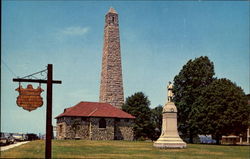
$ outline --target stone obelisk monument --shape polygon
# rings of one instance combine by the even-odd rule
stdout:
[[[161,148],[184,148],[186,147],[186,143],[180,138],[177,128],[177,109],[173,101],[173,84],[170,82],[168,86],[168,98],[167,102],[163,108],[162,126],[162,130],[161,135],[155,143],[154,141],[154,147]]]
[[[121,109],[122,104],[123,106],[124,100],[123,85],[121,60],[120,45],[119,26],[118,15],[117,13],[112,7],[108,12],[105,17],[104,38],[104,42],[102,60],[101,82],[100,87],[100,92],[99,101],[102,102],[109,103],[114,106]]]

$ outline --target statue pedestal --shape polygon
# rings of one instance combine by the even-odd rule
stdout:
[[[177,109],[174,103],[173,102],[169,102],[164,106],[163,110],[162,129],[161,135],[157,141],[156,142],[155,141],[153,146],[159,148],[186,148],[186,144],[180,137],[177,128]]]
[[[184,142],[183,141],[179,136],[175,137],[173,136],[165,137],[167,136],[163,137],[164,136],[160,137],[154,144],[154,147],[161,148],[186,148],[186,143]]]

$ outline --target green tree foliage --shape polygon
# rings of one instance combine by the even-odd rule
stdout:
[[[247,94],[246,97],[248,101],[248,106],[250,110],[250,94]],[[248,123],[248,127],[250,127],[250,115],[249,113],[249,117],[248,120],[249,118]]]
[[[152,139],[153,130],[153,126],[151,120],[151,111],[149,105],[150,107],[150,102],[148,99],[148,97],[144,95],[145,94],[141,92],[137,92],[131,96],[126,98],[125,104],[122,107],[122,111],[123,109],[126,113],[127,112],[136,117],[135,122],[133,127],[134,131],[135,138],[136,140],[140,139],[144,139],[148,138]]]
[[[212,134],[214,139],[216,139],[218,144],[222,135],[228,135],[233,134],[238,135],[246,130],[248,125],[250,111],[249,107],[247,103],[247,98],[242,89],[227,79],[216,79],[207,87],[202,91],[201,96],[197,99],[195,104],[199,109],[195,110],[197,115],[196,115],[199,127],[202,134]]]
[[[157,140],[161,134],[162,122],[162,112],[163,108],[162,105],[160,105],[152,109],[151,110],[151,120],[153,125],[154,131],[153,136],[153,140]]]
[[[179,131],[183,132],[182,133],[182,134],[186,134],[189,138],[189,142],[193,143],[193,137],[198,133],[197,128],[196,117],[195,109],[199,109],[194,104],[196,100],[201,94],[202,89],[203,89],[209,85],[213,80],[214,72],[214,67],[213,63],[209,60],[209,58],[205,56],[206,57],[200,56],[202,57],[197,58],[194,60],[189,60],[183,67],[179,74],[175,76],[174,81],[174,87],[173,91],[175,95],[174,100],[178,110],[178,115]]]

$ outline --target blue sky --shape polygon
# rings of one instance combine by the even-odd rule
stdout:
[[[54,67],[54,80],[62,80],[62,85],[53,85],[53,118],[61,113],[63,109],[74,105],[81,101],[98,101],[104,28],[104,17],[111,6],[115,8],[119,15],[122,62],[125,98],[140,90],[145,93],[151,102],[151,108],[166,102],[166,86],[168,81],[172,81],[187,61],[202,56],[208,56],[210,60],[214,62],[216,77],[230,79],[243,89],[245,93],[249,94],[249,2],[228,2],[224,1],[218,2],[198,2],[193,1],[183,2],[159,1],[155,2],[149,1],[107,1],[101,2],[73,1],[8,1],[4,0],[2,8],[2,34],[1,55],[2,61],[1,69],[2,73],[1,86],[1,131],[10,132],[28,132],[45,133],[45,111],[46,105],[31,112],[26,111],[16,105],[16,98],[19,94],[15,90],[19,84],[12,82],[12,78],[24,76],[45,69],[50,62]],[[45,91],[42,98],[46,99]],[[22,83],[24,88],[28,83]],[[47,89],[45,84],[42,89]],[[55,119],[52,124],[56,125]]]

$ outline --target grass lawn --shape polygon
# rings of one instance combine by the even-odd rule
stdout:
[[[167,159],[218,159],[250,159],[250,146],[230,146],[212,145],[192,144],[188,144],[188,147],[185,149],[157,149],[152,146],[152,142],[134,141],[99,141],[77,140],[54,140],[52,144],[53,149],[52,152],[52,157],[55,158],[112,158],[116,159],[123,158],[141,158],[158,159],[162,158]],[[41,140],[36,140],[38,141],[33,141],[6,151],[1,152],[1,158],[44,158],[44,151],[45,141]]]

